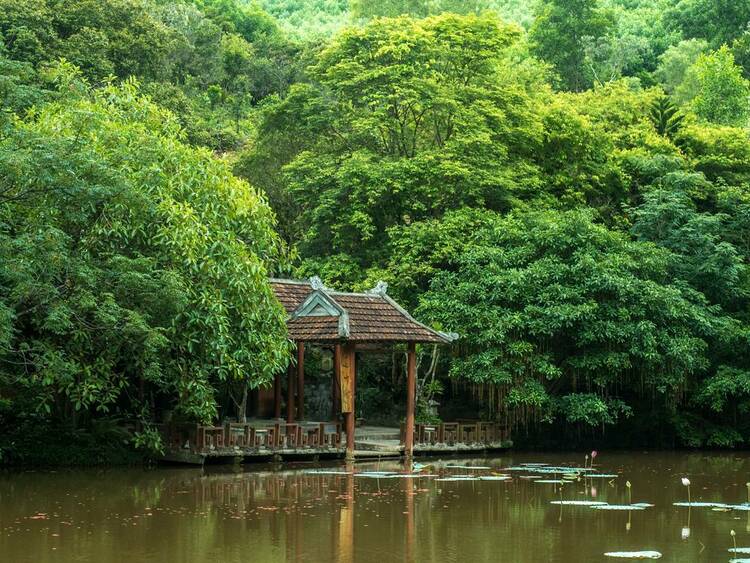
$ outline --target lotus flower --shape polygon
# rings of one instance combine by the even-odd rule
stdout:
[[[626,485],[628,492],[628,504],[632,504],[631,481],[630,483],[629,479],[627,482],[626,480]]]
[[[685,540],[689,539],[691,531],[689,527],[683,527],[681,531],[681,540]]]

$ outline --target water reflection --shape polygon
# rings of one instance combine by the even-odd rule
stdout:
[[[578,478],[564,484],[541,484],[514,474],[510,481],[436,481],[430,478],[361,478],[353,472],[404,470],[396,463],[336,467],[340,474],[310,474],[306,465],[297,469],[248,466],[245,471],[217,467],[204,470],[182,469],[0,473],[0,560],[14,562],[195,562],[212,561],[378,563],[390,562],[537,561],[576,562],[601,561],[604,551],[659,550],[668,561],[726,561],[730,529],[737,530],[737,545],[750,545],[750,513],[718,512],[703,508],[671,506],[684,497],[680,476],[691,476],[693,501],[736,503],[746,502],[750,459],[745,455],[638,454],[610,454],[596,459],[600,470],[622,475],[612,479]],[[463,464],[490,466],[489,474],[521,462],[574,463],[581,455],[520,455],[459,461]],[[632,481],[635,499],[657,505],[646,510],[602,511],[574,505],[551,505],[549,501],[598,501],[620,504],[631,502],[625,481]],[[454,475],[470,472],[430,460],[427,472]]]

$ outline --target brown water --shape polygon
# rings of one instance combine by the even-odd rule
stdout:
[[[680,477],[690,476],[692,501],[747,502],[746,482],[750,481],[750,454],[603,453],[597,458],[597,468],[603,472],[620,474],[619,478],[583,480],[562,487],[520,479],[517,473],[511,481],[436,481],[432,478],[408,479],[382,479],[308,473],[309,465],[298,469],[246,466],[244,471],[221,468],[0,473],[0,562],[130,562],[344,562],[566,562],[619,561],[603,557],[604,552],[616,550],[659,550],[663,561],[729,561],[730,530],[736,530],[737,546],[750,546],[750,512],[719,512],[706,508],[678,508],[671,503],[686,500],[688,490],[680,484]],[[583,465],[582,454],[518,454],[501,457],[449,460],[457,464],[489,465],[495,470],[525,462]],[[650,502],[657,506],[643,511],[605,512],[584,507],[551,505],[552,500],[598,500],[614,503],[627,503],[626,479],[632,482],[632,502]],[[431,471],[440,474],[468,474],[473,470],[446,469],[441,461]],[[353,470],[375,469],[375,464],[357,464]],[[396,464],[382,462],[380,470],[394,469]]]

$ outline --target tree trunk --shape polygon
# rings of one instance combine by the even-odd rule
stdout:
[[[247,418],[246,414],[248,397],[249,385],[247,378],[243,383],[241,400],[237,406],[237,418],[238,422],[243,424],[247,422]]]

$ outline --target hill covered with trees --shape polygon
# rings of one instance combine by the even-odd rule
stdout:
[[[238,397],[284,370],[288,350],[281,311],[264,280],[269,274],[320,275],[331,287],[362,289],[386,279],[393,295],[434,326],[462,334],[457,346],[440,356],[438,380],[422,387],[421,417],[434,416],[425,397],[443,398],[442,413],[456,408],[513,422],[517,440],[537,443],[547,436],[565,445],[595,439],[613,444],[742,447],[750,438],[750,276],[750,2],[703,0],[391,0],[379,3],[341,0],[0,0],[0,422],[4,428],[52,428],[89,435],[105,420],[136,423],[138,445],[159,448],[150,425],[159,409],[193,421],[240,415]],[[358,392],[374,412],[394,402],[389,394],[368,391],[393,386],[391,365],[365,372]],[[0,448],[7,459],[21,460],[28,450],[5,433]]]

